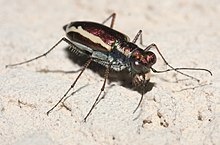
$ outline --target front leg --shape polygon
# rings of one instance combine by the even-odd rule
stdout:
[[[154,48],[156,49],[158,53],[161,57],[166,65],[170,67],[171,69],[164,70],[162,71],[158,71],[154,69],[151,67],[151,69],[154,73],[158,73],[167,72],[173,70],[171,71],[175,71],[185,76],[193,79],[199,82],[200,80],[192,76],[187,74],[180,71],[178,70],[199,70],[206,71],[212,75],[211,71],[208,70],[203,68],[175,68],[169,64],[163,56],[161,52],[159,50],[156,44],[153,43],[146,47],[144,51],[146,52],[153,48]]]

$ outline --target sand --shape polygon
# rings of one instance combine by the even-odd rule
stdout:
[[[25,0],[16,1],[8,0],[0,0],[0,6],[0,89],[0,145],[38,145],[61,144],[70,145],[74,144],[87,145],[100,144],[111,145],[135,145],[192,144],[196,145],[203,144],[220,144],[220,103],[219,99],[220,93],[220,63],[219,59],[220,37],[220,4],[217,0],[207,1],[203,0],[159,1],[151,0],[134,1],[130,0],[112,1],[108,0],[104,1],[98,0],[91,1],[87,0],[78,1],[38,0],[33,1]],[[143,30],[143,40],[145,45],[156,43],[161,52],[171,65],[177,67],[197,67],[206,68],[212,71],[213,77],[202,71],[183,71],[201,80],[199,83],[194,80],[173,72],[158,74],[152,73],[151,80],[151,89],[144,96],[143,102],[137,112],[133,114],[141,95],[129,85],[129,78],[120,79],[124,74],[115,74],[109,79],[105,89],[104,97],[95,108],[86,123],[82,121],[98,95],[104,80],[104,69],[94,64],[84,72],[70,96],[63,104],[58,105],[47,117],[46,112],[60,99],[76,78],[85,60],[74,56],[66,50],[68,44],[62,43],[46,57],[30,63],[11,68],[5,68],[5,65],[26,60],[41,54],[50,48],[65,35],[62,27],[69,22],[81,20],[101,22],[114,12],[117,14],[114,29],[124,33],[132,39],[140,29]],[[158,59],[154,69],[167,69],[159,55],[156,53]],[[72,73],[64,73],[70,71]]]

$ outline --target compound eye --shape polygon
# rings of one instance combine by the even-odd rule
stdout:
[[[150,67],[154,64],[155,64],[157,59],[155,54],[152,52],[148,51],[147,53],[146,51],[146,58],[145,58],[147,63],[149,66]]]
[[[134,71],[138,73],[142,72],[142,71],[144,67],[142,63],[138,60],[134,60],[136,61],[132,62],[132,67]]]

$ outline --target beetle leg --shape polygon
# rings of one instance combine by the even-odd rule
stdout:
[[[145,89],[149,83],[150,79],[149,79],[145,80],[146,79],[145,76],[146,75],[143,75],[145,81],[143,81],[141,85],[142,85],[141,88],[142,86],[141,90],[142,92],[141,93],[141,97],[137,106],[133,112],[134,114],[140,106],[143,100],[144,92]]]
[[[62,101],[67,95],[71,89],[73,89],[76,83],[84,71],[89,65],[92,61],[94,59],[90,58],[85,64],[83,68],[73,83],[63,96],[49,111],[47,111],[47,115],[49,115],[49,114],[58,104],[62,102]]]
[[[156,45],[157,44],[152,43],[154,44],[151,44],[145,48],[144,52],[145,50],[145,52],[151,50],[149,49],[155,48],[163,60],[165,64],[171,68],[171,70],[175,71],[185,76],[193,79],[199,82],[200,80],[192,76],[187,74],[180,71],[179,71],[180,69],[184,70],[182,69],[195,70],[202,70],[199,68],[175,68],[168,63],[161,53]],[[151,69],[154,73],[158,73],[170,71],[169,69],[164,71],[158,71],[156,70],[151,67]],[[210,71],[206,69],[201,69],[208,72],[211,74],[211,73]]]
[[[11,67],[24,64],[31,62],[45,56],[51,52],[55,47],[63,41],[67,43],[71,46],[74,47],[78,47],[71,42],[71,41],[64,37],[58,41],[55,45],[46,52],[38,56],[23,62],[12,64],[7,65],[4,67],[8,68],[6,67]]]
[[[86,120],[91,113],[94,108],[97,104],[100,99],[100,95],[101,97],[102,92],[104,92],[106,82],[109,75],[110,68],[111,66],[111,62],[106,69],[105,73],[105,77],[103,78],[105,78],[100,92],[96,99],[91,108],[87,114],[84,119],[84,122],[86,122]]]
[[[102,22],[102,24],[105,24],[110,18],[111,20],[110,28],[114,28],[113,27],[115,21],[116,15],[116,13],[112,13],[107,19]]]

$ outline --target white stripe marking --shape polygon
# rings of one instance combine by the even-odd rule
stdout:
[[[86,31],[80,26],[77,27],[77,28],[73,26],[69,27],[68,26],[66,30],[67,34],[69,32],[76,32],[87,38],[91,40],[95,43],[99,44],[105,48],[109,51],[111,51],[111,46],[107,44],[104,42],[103,41],[100,37],[94,35]]]

